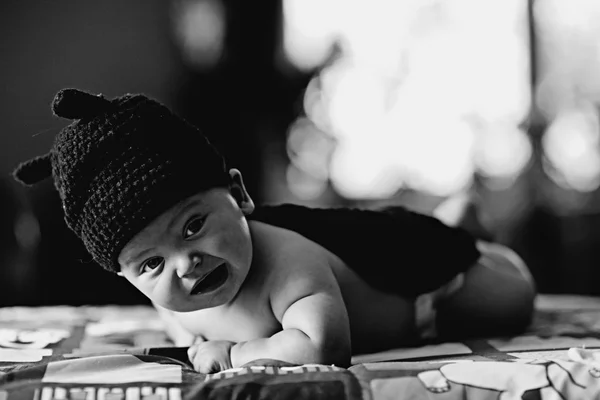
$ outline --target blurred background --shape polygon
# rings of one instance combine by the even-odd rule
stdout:
[[[399,203],[424,213],[436,212],[446,222],[460,224],[475,234],[512,246],[529,264],[541,293],[600,294],[600,128],[598,114],[600,91],[600,3],[593,0],[508,0],[489,2],[474,0],[263,0],[259,2],[212,0],[102,0],[23,1],[5,0],[0,3],[1,82],[0,106],[0,306],[54,304],[142,304],[147,301],[123,280],[95,266],[76,237],[65,226],[58,196],[49,180],[31,189],[13,183],[10,172],[23,160],[47,152],[57,132],[69,122],[53,117],[49,105],[59,88],[75,87],[112,97],[129,92],[142,92],[159,100],[202,129],[229,159],[231,166],[241,169],[254,200],[269,203],[291,202],[304,205],[373,207]]]

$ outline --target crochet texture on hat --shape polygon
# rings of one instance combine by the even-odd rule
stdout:
[[[115,272],[120,270],[117,259],[124,246],[139,232],[159,215],[186,198],[208,188],[227,185],[229,180],[224,159],[199,130],[175,115],[163,105],[143,95],[126,95],[110,100],[75,89],[63,89],[55,96],[52,106],[55,115],[74,120],[57,135],[49,153],[21,164],[15,171],[15,178],[28,186],[52,175],[61,199],[68,227],[78,235],[96,262],[106,269]]]

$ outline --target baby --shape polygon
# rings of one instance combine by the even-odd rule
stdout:
[[[227,168],[223,158],[202,133],[157,102],[142,95],[127,95],[110,100],[74,89],[61,90],[51,105],[56,116],[75,120],[58,134],[49,153],[19,165],[14,176],[25,184],[33,184],[52,175],[62,201],[67,225],[79,236],[96,262],[106,269],[121,275],[152,301],[164,320],[175,344],[189,347],[189,359],[198,371],[206,373],[237,367],[259,360],[273,360],[297,364],[316,363],[349,366],[352,355],[419,343],[424,338],[437,337],[441,339],[516,332],[525,328],[531,319],[535,290],[530,276],[520,258],[503,246],[478,242],[461,229],[448,227],[436,219],[397,207],[379,211],[343,209],[311,209],[295,205],[256,206],[244,185],[241,171]]]

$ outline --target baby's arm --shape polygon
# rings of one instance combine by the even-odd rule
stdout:
[[[282,330],[270,337],[237,343],[231,349],[231,362],[233,367],[238,367],[256,359],[272,359],[299,364],[309,363],[334,364],[348,367],[351,357],[349,321],[346,309],[336,280],[328,265],[311,266],[299,265],[273,284],[274,290],[271,295],[272,310],[282,326]]]

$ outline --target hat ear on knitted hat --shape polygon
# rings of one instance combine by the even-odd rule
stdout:
[[[126,94],[107,101],[102,95],[95,95],[75,89],[63,89],[56,94],[52,103],[52,111],[56,116],[74,120],[57,134],[52,149],[46,154],[23,163],[14,171],[14,178],[28,186],[51,176],[61,199],[67,226],[82,240],[88,251],[101,266],[113,272],[119,271],[118,256],[121,250],[131,239],[154,219],[179,202],[202,191],[219,186],[224,187],[229,183],[225,160],[204,134],[158,102],[142,94]]]
[[[76,89],[69,88],[60,90],[56,95],[52,103],[52,108],[54,115],[67,119],[81,119],[93,117],[106,112],[113,110],[114,108],[111,102],[103,97],[101,94],[95,95]]]
[[[40,156],[20,164],[13,173],[14,178],[23,185],[29,186],[48,178],[52,175],[52,167],[49,153],[45,155]]]
[[[114,109],[112,103],[101,95],[94,95],[77,89],[67,88],[59,91],[55,96],[52,102],[52,110],[54,115],[60,117],[73,120],[78,119],[91,118],[100,114],[108,112]],[[20,164],[13,173],[14,178],[19,182],[25,185],[29,186],[39,182],[52,176],[52,172],[51,155],[48,153],[44,155],[36,157]]]

